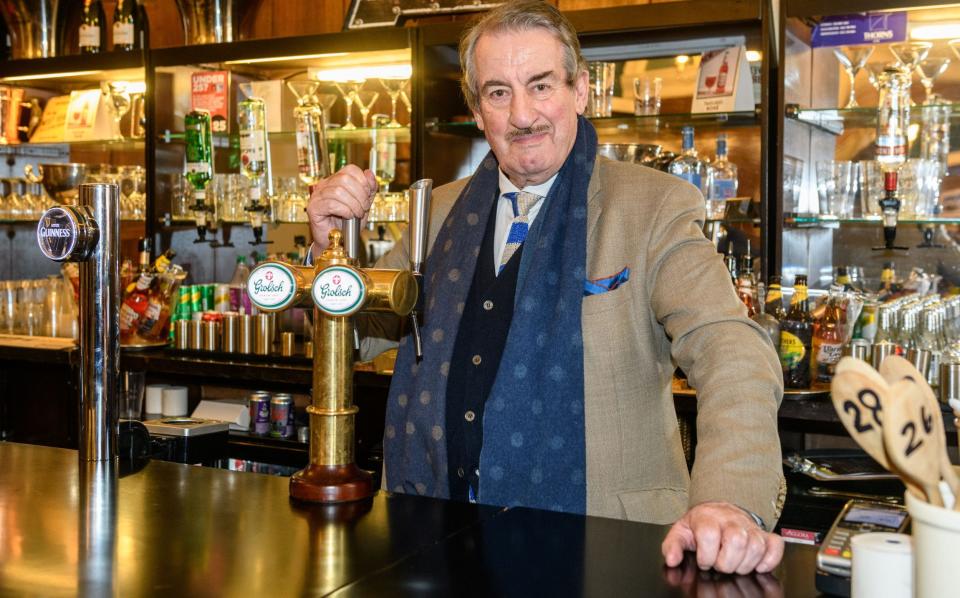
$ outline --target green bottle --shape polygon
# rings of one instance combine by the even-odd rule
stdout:
[[[185,115],[185,130],[186,148],[185,177],[194,189],[194,196],[197,201],[201,202],[205,200],[205,190],[213,175],[213,151],[210,113],[205,110],[193,110]]]

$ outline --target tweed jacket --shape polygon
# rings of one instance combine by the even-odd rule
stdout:
[[[674,522],[692,505],[711,500],[731,502],[760,516],[771,530],[778,517],[777,499],[783,476],[776,415],[782,395],[782,377],[778,358],[765,332],[748,318],[714,246],[703,234],[704,202],[698,190],[676,177],[634,164],[617,162],[598,156],[588,190],[587,245],[587,278],[600,280],[630,268],[630,279],[613,291],[585,297],[582,306],[582,335],[584,346],[587,514],[662,524]],[[688,475],[671,389],[672,375],[678,364],[698,391],[697,446],[693,471]],[[434,189],[429,232],[428,252],[467,178]],[[378,262],[378,267],[406,268],[409,260],[406,238]],[[377,339],[365,340],[364,353],[376,352]]]

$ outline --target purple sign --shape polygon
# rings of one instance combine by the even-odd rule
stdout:
[[[812,47],[828,47],[900,42],[906,40],[907,26],[907,12],[876,12],[825,17],[814,29],[812,37]]]

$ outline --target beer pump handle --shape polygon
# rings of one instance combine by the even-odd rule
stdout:
[[[428,230],[432,188],[432,179],[421,179],[412,184],[409,190],[409,200],[408,232],[410,240],[410,268],[418,285],[418,292],[417,305],[411,313],[411,320],[416,356],[418,360],[423,356],[420,326],[420,317],[423,307],[423,289],[422,271],[426,256],[427,236]]]
[[[348,256],[353,259],[355,264],[359,264],[360,226],[360,220],[356,218],[352,218],[343,220],[343,240],[344,248]],[[360,351],[360,337],[358,327],[354,321],[353,328],[353,344],[356,351]]]

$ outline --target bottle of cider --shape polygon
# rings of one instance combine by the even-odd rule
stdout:
[[[794,285],[794,292],[789,310],[781,322],[780,357],[785,387],[796,389],[809,388],[811,383],[810,356],[812,348],[813,326],[809,313],[806,275],[797,275]]]

